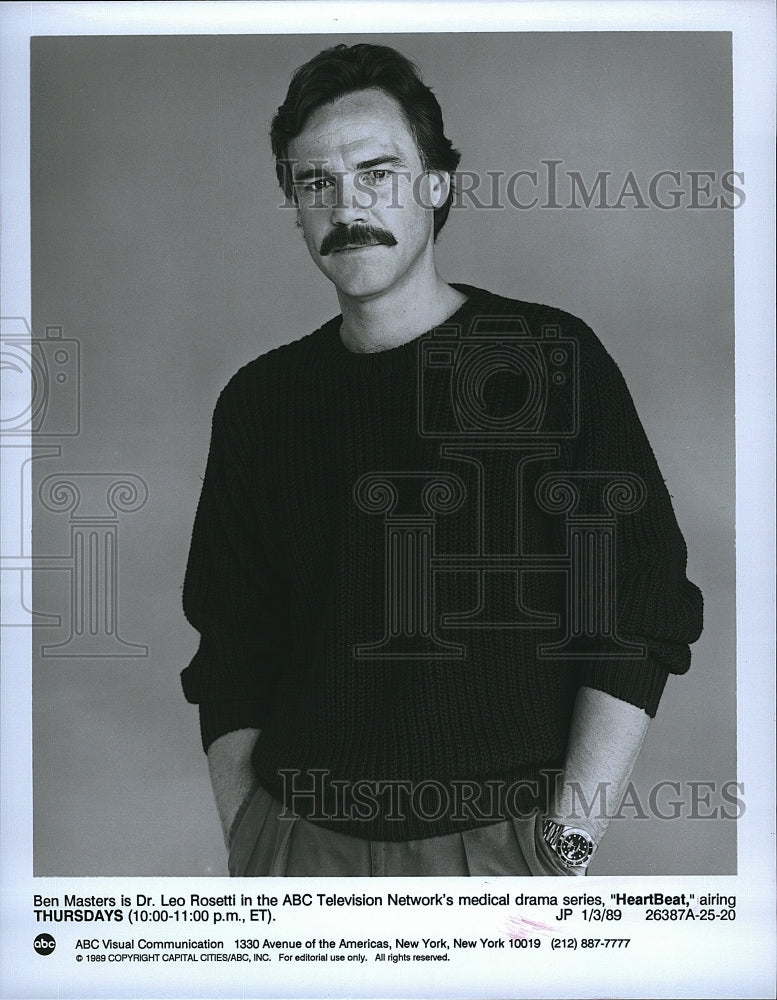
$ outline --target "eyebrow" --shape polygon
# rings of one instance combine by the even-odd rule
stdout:
[[[389,166],[406,167],[405,161],[400,157],[390,154],[383,154],[370,159],[358,162],[355,166],[355,171],[360,171],[370,169],[379,166]],[[293,184],[299,184],[304,183],[310,180],[328,176],[328,172],[319,165],[306,170],[302,171],[294,177]]]
[[[400,157],[387,154],[367,160],[359,162],[356,166],[356,170],[364,170],[383,165],[390,166],[406,166],[405,161]]]

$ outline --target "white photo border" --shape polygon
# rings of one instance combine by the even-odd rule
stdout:
[[[775,961],[775,762],[774,703],[775,606],[774,439],[775,254],[774,233],[775,36],[774,7],[768,0],[663,3],[659,1],[472,3],[5,3],[0,10],[0,153],[2,248],[0,283],[3,316],[29,317],[31,312],[29,209],[29,38],[39,35],[285,33],[341,31],[344,22],[350,32],[436,31],[443,22],[447,31],[731,31],[734,77],[734,165],[746,176],[747,204],[735,213],[737,545],[738,780],[744,783],[749,808],[738,824],[738,875],[724,882],[750,903],[750,918],[732,929],[729,953],[717,971],[709,968],[711,957],[702,948],[689,956],[683,949],[653,959],[670,966],[670,975],[650,985],[652,996],[760,996],[773,989]],[[0,793],[2,804],[0,827],[0,996],[151,996],[149,980],[124,974],[111,989],[85,973],[77,980],[54,964],[47,966],[30,952],[32,873],[31,644],[23,629],[2,631],[2,670],[0,694]],[[559,985],[574,967],[560,961],[537,980],[528,975],[521,996],[643,995],[649,969],[638,964],[625,978],[601,964],[589,964],[578,985]],[[459,995],[502,996],[505,987],[480,968],[472,978],[458,981]],[[2,523],[30,524],[30,497],[3,490]],[[452,984],[441,976],[438,982],[410,982],[404,995],[445,996]],[[168,968],[161,996],[186,996],[187,980]],[[266,984],[261,995],[303,995],[288,975],[285,980]],[[223,975],[218,996],[245,995]],[[357,980],[340,995],[360,995]]]

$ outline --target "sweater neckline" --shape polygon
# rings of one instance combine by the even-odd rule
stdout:
[[[403,368],[410,358],[415,360],[418,343],[442,326],[467,324],[474,314],[482,310],[486,301],[495,297],[492,293],[474,286],[451,282],[451,286],[468,297],[446,320],[414,338],[399,345],[375,352],[353,352],[344,345],[340,336],[342,314],[332,318],[319,329],[319,344],[323,355],[330,363],[362,373],[394,371]]]

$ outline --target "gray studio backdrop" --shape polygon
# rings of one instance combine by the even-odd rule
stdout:
[[[540,204],[532,209],[490,208],[486,189],[454,211],[438,244],[443,276],[570,310],[592,325],[625,374],[667,482],[689,549],[689,575],[704,591],[707,624],[686,677],[671,678],[634,777],[642,802],[660,780],[680,783],[680,796],[665,785],[658,803],[681,799],[677,820],[640,817],[613,825],[592,871],[617,874],[722,874],[736,871],[735,822],[720,816],[721,792],[692,782],[722,783],[736,779],[734,586],[733,210],[701,207],[721,192],[717,178],[732,167],[731,37],[723,33],[445,34],[379,36],[39,37],[32,42],[32,171],[33,329],[51,382],[37,415],[36,457],[33,461],[35,546],[34,779],[35,872],[39,875],[224,875],[225,857],[199,740],[196,710],[183,700],[177,677],[195,650],[197,637],[181,615],[181,584],[217,394],[232,373],[254,356],[312,330],[338,311],[334,291],[309,260],[291,211],[282,210],[266,133],[295,66],[335,41],[379,40],[415,59],[442,102],[447,132],[463,154],[461,169],[478,172],[537,170]],[[568,172],[579,171],[589,187],[599,171],[610,171],[614,203],[631,171],[644,199],[624,197],[621,208],[542,208],[547,160],[561,161],[557,202],[570,203]],[[663,210],[648,198],[649,181],[662,170],[680,171],[680,184],[664,177],[660,190],[684,190],[681,207]],[[715,173],[693,195],[689,170]],[[533,193],[525,177],[513,193],[526,204]]]

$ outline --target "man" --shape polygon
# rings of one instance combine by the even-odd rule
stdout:
[[[310,335],[266,354],[237,373],[219,399],[185,582],[184,611],[201,636],[199,650],[182,676],[186,697],[197,705],[215,795],[234,875],[583,875],[628,780],[669,673],[684,673],[701,626],[701,594],[685,577],[686,550],[663,482],[619,371],[589,328],[569,314],[444,281],[435,264],[434,242],[449,213],[459,155],[445,135],[439,104],[407,59],[385,46],[338,46],[321,53],[296,72],[270,132],[279,176],[314,262],[335,285],[342,314]]]

